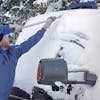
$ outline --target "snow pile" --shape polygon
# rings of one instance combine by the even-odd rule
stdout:
[[[100,88],[99,84],[100,86],[100,66],[99,68],[100,64],[100,59],[99,61],[100,57],[100,51],[99,53],[100,49],[100,26],[99,28],[100,24],[100,12],[98,9],[98,11],[91,15],[90,14],[91,18],[91,22],[92,20],[91,27],[91,31],[90,38],[91,38],[86,48],[84,53],[83,54],[80,59],[82,63],[80,64],[84,66],[82,67],[86,67],[91,71],[97,74],[98,78],[97,82],[94,88],[92,88],[86,91],[87,96],[86,96],[85,100],[99,100],[100,96],[99,97]]]
[[[100,54],[99,52],[100,46],[99,37],[100,27],[99,29],[100,23],[100,10],[87,10],[83,9],[85,10],[72,10],[60,12],[51,13],[38,16],[29,20],[26,25],[40,21],[42,21],[49,17],[50,16],[58,16],[62,15],[62,17],[57,19],[46,32],[44,36],[40,42],[32,48],[29,52],[25,54],[21,57],[17,66],[16,77],[15,81],[15,85],[18,86],[23,89],[30,93],[31,93],[32,87],[35,85],[41,86],[37,84],[36,79],[37,70],[38,62],[43,58],[53,58],[58,57],[58,54],[68,62],[68,64],[72,64],[77,65],[92,71],[92,72],[97,74],[98,78],[98,80],[96,86],[92,88],[88,88],[89,90],[85,92],[84,100],[99,100],[100,96],[99,95],[100,87],[99,89],[100,79],[100,75],[99,70],[100,72],[99,63]],[[37,25],[23,30],[17,42],[17,44],[18,44],[25,40],[32,35],[36,33],[37,30],[42,29],[40,28],[44,25],[43,23],[38,25]],[[80,40],[77,42],[81,44],[81,45],[87,47],[84,49],[79,45],[68,41],[71,40]],[[42,87],[46,90],[49,90],[49,92],[51,88],[43,85]],[[73,100],[74,100],[72,96],[72,99],[71,98],[67,100]],[[57,93],[56,98],[58,94],[59,96],[59,93]],[[75,89],[77,87],[76,85]]]

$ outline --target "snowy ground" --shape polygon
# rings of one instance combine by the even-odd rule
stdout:
[[[30,18],[26,25],[33,23],[39,22],[44,20],[50,16],[58,16],[62,15],[62,17],[57,19],[46,32],[45,35],[40,42],[36,45],[27,53],[22,56],[19,61],[17,67],[16,76],[14,85],[19,87],[25,90],[29,93],[31,94],[32,87],[35,86],[43,87],[45,90],[49,91],[49,94],[54,96],[52,97],[56,98],[67,98],[64,100],[99,100],[100,96],[99,95],[100,90],[99,86],[100,82],[100,72],[99,61],[100,55],[99,51],[100,47],[100,39],[99,41],[100,33],[100,10],[97,10],[82,9],[78,10],[74,10],[64,11],[55,12],[38,16],[34,18]],[[92,88],[85,86],[79,85],[73,86],[74,88],[71,95],[61,92],[52,92],[51,88],[50,86],[38,85],[36,79],[37,70],[38,62],[43,58],[54,58],[59,56],[57,55],[59,55],[67,61],[68,64],[68,68],[71,65],[80,67],[86,69],[90,70],[94,73],[97,74],[98,78],[96,85]],[[43,22],[42,24],[36,25],[29,28],[23,29],[23,30],[18,39],[17,44],[21,43],[22,42],[32,35],[36,33],[37,30],[41,29],[44,24]],[[73,40],[74,40],[83,46],[80,46],[76,44],[68,41]],[[79,94],[79,98],[82,98],[80,99],[75,98],[75,94]],[[64,47],[63,48],[63,49],[60,48]],[[59,96],[60,93],[60,97]]]

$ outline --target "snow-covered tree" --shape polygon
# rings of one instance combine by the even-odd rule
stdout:
[[[45,13],[46,9],[47,9],[47,5],[43,3],[37,4],[33,2],[37,0],[3,0],[5,1],[0,0],[0,6],[1,4],[0,9],[0,23],[7,23],[7,24],[9,23],[13,23],[17,24],[24,25],[29,18],[33,16],[33,17],[39,14],[41,14]],[[15,35],[14,39],[17,39],[15,38],[19,35]],[[14,41],[15,43],[15,40]]]

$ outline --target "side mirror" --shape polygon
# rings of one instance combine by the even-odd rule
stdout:
[[[40,62],[38,66],[37,78],[37,82],[40,84],[52,85],[56,83],[55,82],[59,81],[66,84],[86,84],[92,86],[94,86],[96,82],[97,78],[98,77],[94,74],[88,71],[83,69],[84,70],[80,69],[82,70],[75,70],[74,67],[72,71],[68,71],[67,64],[64,60],[65,59],[43,59],[41,60],[40,61]]]
[[[37,79],[38,83],[41,84],[45,84],[50,85],[55,84],[56,81],[60,81],[66,83],[67,83],[68,79],[68,72],[67,74],[68,71],[66,62],[62,59],[44,59],[40,60],[40,62],[38,66]]]
[[[74,70],[73,68],[73,71],[68,71],[68,80],[67,84],[84,84],[88,85],[93,86],[96,84],[97,77],[96,74],[94,74],[88,71],[83,69],[84,70],[80,69],[82,70]]]

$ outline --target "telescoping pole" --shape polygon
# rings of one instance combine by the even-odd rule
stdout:
[[[47,22],[46,21],[45,19],[44,21],[42,21],[34,23],[31,24],[23,27],[24,28],[22,29],[27,28],[37,25]],[[63,17],[62,16],[62,15],[58,16],[57,15],[56,19],[59,18]]]

